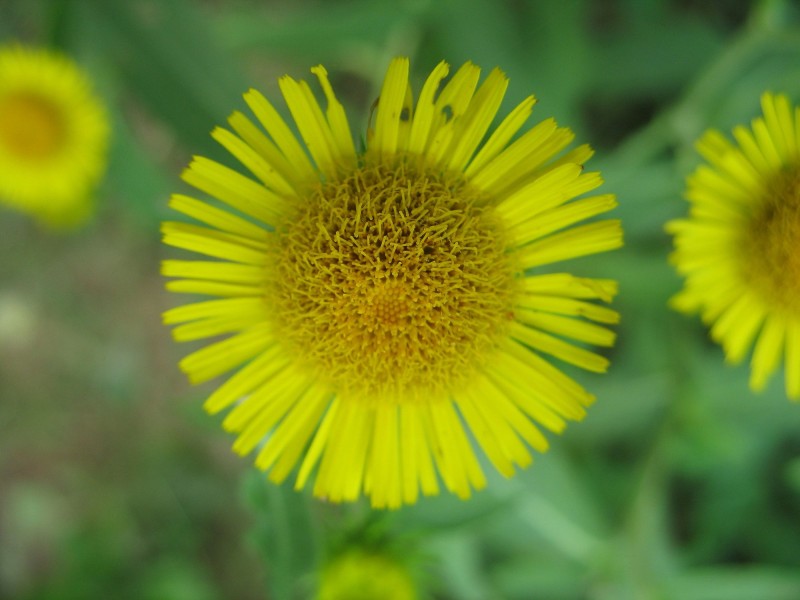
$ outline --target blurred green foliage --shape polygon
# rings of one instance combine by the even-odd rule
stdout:
[[[664,220],[684,213],[683,178],[697,162],[692,142],[709,125],[725,130],[756,115],[760,93],[767,88],[800,100],[800,7],[790,0],[496,0],[295,1],[217,0],[1,0],[0,40],[62,47],[90,71],[111,110],[115,130],[111,161],[94,223],[73,236],[51,237],[17,215],[0,215],[0,597],[30,600],[92,598],[191,600],[313,597],[319,565],[331,554],[352,543],[387,549],[410,563],[425,597],[464,600],[795,600],[800,597],[800,407],[785,401],[779,380],[758,398],[747,392],[745,367],[728,368],[700,324],[668,312],[665,302],[680,284],[666,262],[670,242],[662,231]],[[624,315],[610,373],[602,377],[577,375],[599,398],[585,422],[572,426],[532,468],[507,482],[498,476],[468,503],[441,496],[395,513],[373,513],[366,505],[330,506],[270,483],[227,450],[231,441],[199,407],[209,388],[189,389],[174,364],[186,349],[173,347],[158,315],[173,302],[161,290],[157,228],[170,192],[184,189],[177,176],[194,153],[230,161],[207,134],[243,103],[240,96],[251,85],[276,98],[279,74],[304,77],[312,64],[325,63],[358,131],[362,131],[389,57],[407,53],[419,82],[439,59],[502,67],[512,79],[504,111],[533,91],[539,118],[552,115],[599,150],[591,165],[604,173],[606,190],[618,194],[627,243],[623,251],[577,262],[575,271],[619,278],[622,291],[615,307]]]

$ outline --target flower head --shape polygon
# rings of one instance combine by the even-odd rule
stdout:
[[[709,163],[700,166],[688,179],[687,198],[691,205],[689,217],[673,221],[666,226],[673,235],[676,249],[671,258],[680,273],[686,277],[685,288],[671,300],[675,308],[686,313],[699,312],[711,329],[711,337],[721,344],[729,362],[738,363],[744,358],[754,341],[750,387],[756,391],[762,389],[785,355],[787,394],[794,399],[800,399],[800,234],[800,108],[792,108],[786,96],[766,93],[762,97],[763,117],[755,118],[750,129],[740,125],[734,129],[735,145],[716,130],[708,131],[698,142],[698,150]]]
[[[0,49],[0,202],[34,216],[49,226],[65,226],[77,223],[89,214],[91,193],[105,167],[109,125],[103,106],[91,90],[88,78],[68,57],[45,50],[33,49],[12,45]]]
[[[388,68],[365,152],[356,152],[348,122],[322,67],[313,68],[328,102],[324,112],[305,82],[283,77],[279,85],[304,144],[299,142],[271,104],[251,89],[244,98],[266,133],[238,111],[228,119],[233,132],[219,127],[212,134],[256,179],[204,158],[196,158],[182,176],[186,182],[221,201],[225,209],[184,195],[172,196],[171,207],[205,224],[164,223],[165,243],[213,258],[209,261],[166,260],[162,267],[170,290],[220,297],[166,311],[165,318],[179,341],[234,333],[186,357],[180,365],[196,383],[239,369],[206,400],[211,413],[229,409],[222,426],[238,435],[233,449],[243,455],[257,450],[256,464],[278,483],[299,464],[295,487],[302,488],[315,471],[314,494],[337,503],[368,495],[374,507],[396,507],[439,492],[439,476],[447,489],[463,498],[486,482],[467,429],[495,467],[506,477],[533,461],[528,447],[544,452],[549,444],[538,426],[560,433],[568,420],[581,419],[594,397],[542,357],[547,355],[598,373],[607,369],[607,359],[569,341],[609,346],[615,335],[603,325],[618,321],[617,313],[590,301],[612,299],[616,283],[555,272],[531,274],[530,269],[621,246],[621,227],[616,220],[572,226],[614,207],[613,195],[578,198],[601,184],[600,175],[582,170],[592,152],[586,145],[562,154],[574,136],[549,118],[512,141],[530,115],[535,99],[525,99],[489,133],[509,80],[494,69],[479,87],[479,68],[467,62],[442,86],[449,66],[439,63],[415,100],[408,81],[409,60],[398,58]]]
[[[408,568],[397,560],[387,555],[359,550],[351,550],[332,559],[321,573],[318,600],[370,600],[379,598],[387,600],[414,600],[418,597],[413,577]]]

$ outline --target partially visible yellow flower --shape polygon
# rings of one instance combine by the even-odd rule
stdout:
[[[576,225],[616,206],[613,194],[582,197],[602,184],[599,173],[583,170],[593,151],[584,145],[564,153],[574,134],[548,118],[517,137],[530,115],[535,99],[527,98],[491,130],[509,80],[495,68],[479,87],[480,69],[467,62],[444,84],[449,68],[443,61],[433,70],[416,99],[409,83],[409,59],[397,58],[388,67],[365,152],[357,153],[346,116],[321,65],[314,69],[328,103],[323,111],[306,82],[283,76],[280,86],[305,148],[266,98],[252,89],[244,97],[264,130],[237,111],[228,119],[233,132],[219,127],[212,134],[256,179],[199,156],[182,175],[185,181],[228,207],[178,194],[169,205],[202,224],[164,223],[164,242],[214,260],[167,260],[162,265],[171,291],[219,297],[171,309],[163,317],[180,341],[234,334],[186,357],[180,365],[196,384],[239,369],[208,398],[205,407],[212,413],[229,409],[222,426],[239,435],[233,449],[243,455],[257,451],[256,465],[280,483],[300,464],[295,483],[299,490],[312,478],[315,495],[337,503],[368,495],[374,507],[395,508],[445,488],[464,499],[487,483],[473,446],[473,438],[502,475],[510,476],[533,461],[529,448],[545,452],[549,443],[539,428],[561,433],[569,420],[581,420],[594,397],[544,358],[544,354],[594,372],[605,372],[609,361],[584,345],[612,346],[617,313],[592,301],[611,301],[617,283],[554,271],[551,266],[568,259],[614,249],[623,244],[620,223],[609,219]]]
[[[670,222],[666,227],[674,236],[675,250],[670,259],[686,279],[684,289],[672,299],[672,305],[684,313],[699,313],[706,324],[711,325],[711,337],[722,345],[728,362],[739,363],[756,340],[751,363],[750,387],[755,391],[761,390],[785,357],[785,383],[788,397],[800,400],[800,107],[792,107],[786,96],[766,93],[761,98],[763,116],[753,120],[751,127],[737,126],[732,132],[737,143],[732,143],[718,131],[710,130],[698,141],[698,150],[707,161],[688,178],[687,198],[691,204],[689,217]]]
[[[318,600],[414,600],[418,597],[412,575],[407,568],[396,560],[383,555],[358,550],[345,553],[335,558],[323,569],[320,580]]]
[[[92,90],[88,78],[70,58],[47,50],[12,45],[0,48],[0,202],[36,217],[49,226],[60,227],[76,224],[90,214],[92,206],[91,197],[94,188],[105,169],[109,129],[108,119],[104,107]]]

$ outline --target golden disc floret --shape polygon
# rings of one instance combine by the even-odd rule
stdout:
[[[745,280],[751,281],[755,289],[776,307],[800,318],[800,240],[800,165],[779,171],[765,188],[763,199],[756,204],[756,209],[746,230],[745,242],[742,246],[743,258],[742,263]]]
[[[318,375],[337,388],[368,402],[409,402],[447,399],[447,392],[479,363],[483,355],[503,333],[511,311],[514,270],[510,256],[504,251],[505,239],[502,225],[492,213],[486,197],[460,179],[398,163],[394,166],[379,164],[358,169],[344,178],[321,185],[277,226],[272,245],[274,272],[272,300],[280,334]]]
[[[45,98],[29,93],[19,93],[0,100],[0,144],[6,147],[8,152],[31,161],[46,159],[56,153],[64,143],[65,131],[64,119],[59,109]]]

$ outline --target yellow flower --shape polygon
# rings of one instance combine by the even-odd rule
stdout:
[[[295,487],[302,488],[316,468],[314,495],[336,502],[355,500],[364,492],[375,507],[396,507],[439,492],[438,472],[446,489],[465,499],[486,482],[466,428],[503,476],[532,462],[527,446],[543,452],[549,445],[537,425],[561,433],[567,420],[580,420],[594,397],[542,357],[543,353],[592,371],[605,372],[608,360],[565,339],[610,347],[615,334],[586,320],[615,324],[619,315],[588,300],[610,300],[617,290],[613,281],[578,278],[566,273],[529,274],[529,269],[621,246],[621,227],[615,220],[570,227],[616,206],[612,194],[575,200],[602,183],[599,174],[582,171],[592,151],[583,145],[555,159],[574,137],[549,118],[511,142],[530,115],[534,98],[525,99],[486,138],[509,81],[495,69],[478,88],[479,68],[468,62],[438,91],[449,67],[443,61],[432,71],[415,102],[408,80],[408,59],[393,59],[385,78],[365,152],[356,152],[347,118],[321,66],[314,68],[328,103],[324,112],[306,82],[283,76],[279,85],[306,149],[263,95],[251,89],[244,98],[268,136],[238,111],[228,119],[233,132],[219,127],[211,134],[256,177],[257,181],[205,158],[196,158],[182,176],[186,182],[229,206],[225,210],[183,195],[172,196],[171,207],[205,224],[164,223],[164,243],[217,259],[212,261],[165,260],[163,267],[170,291],[222,297],[169,310],[164,318],[181,342],[235,333],[187,356],[180,366],[197,384],[247,364],[211,394],[204,406],[211,414],[232,407],[222,425],[239,436],[233,449],[244,456],[257,448],[256,465],[281,483],[300,461]]]
[[[417,596],[413,579],[408,569],[396,561],[380,555],[358,551],[351,551],[334,559],[322,572],[319,589],[318,600],[415,600]]]
[[[86,75],[67,57],[44,50],[12,45],[0,49],[0,202],[34,216],[49,226],[69,226],[79,222],[91,212],[91,192],[105,169],[109,125],[104,107],[93,93]]]
[[[786,390],[789,397],[800,400],[800,108],[792,108],[786,96],[765,93],[761,100],[763,115],[752,122],[752,127],[737,126],[732,132],[737,143],[733,144],[718,131],[710,130],[699,140],[697,148],[709,164],[701,165],[688,179],[687,198],[691,205],[689,218],[671,221],[666,228],[674,235],[675,251],[671,258],[680,273],[686,277],[684,289],[671,300],[674,308],[687,313],[699,313],[711,329],[711,337],[722,345],[728,362],[739,363],[756,339],[751,364],[750,388],[757,391],[762,389],[785,355]]]

